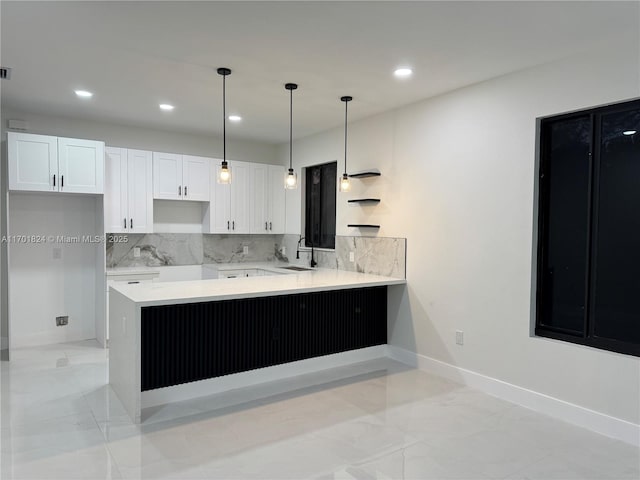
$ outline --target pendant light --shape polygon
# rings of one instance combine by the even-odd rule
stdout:
[[[217,73],[221,75],[223,79],[223,160],[218,171],[217,178],[217,182],[220,184],[231,184],[231,170],[226,160],[226,76],[231,75],[231,70],[228,68],[218,68]]]
[[[347,136],[348,102],[354,99],[350,96],[341,96],[341,101],[345,102],[345,129],[344,138],[345,152],[344,171],[343,175],[340,179],[339,186],[339,192],[346,192],[350,191],[351,187],[350,181],[347,172]]]
[[[288,172],[285,178],[285,189],[288,189],[292,190],[297,188],[297,176],[292,167],[292,126],[293,104],[292,95],[294,90],[298,89],[298,85],[294,83],[285,83],[285,89],[289,90],[290,94],[290,143],[289,147],[290,153],[290,159]]]

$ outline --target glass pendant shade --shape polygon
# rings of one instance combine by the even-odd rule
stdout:
[[[349,192],[351,188],[351,185],[350,180],[347,174],[346,173],[340,178],[339,185],[339,191],[342,192]]]
[[[297,188],[297,175],[291,167],[285,177],[285,189],[287,189],[292,190]]]
[[[231,167],[228,166],[228,162],[223,161],[218,169],[217,179],[217,183],[222,184],[231,184]]]

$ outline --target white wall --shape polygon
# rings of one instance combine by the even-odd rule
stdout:
[[[96,338],[96,303],[97,253],[104,250],[104,243],[67,243],[55,240],[38,243],[11,242],[9,246],[9,297],[10,345],[12,349],[20,346],[46,344]],[[11,193],[9,197],[9,235],[77,236],[97,234],[96,221],[96,209],[99,198],[87,195],[72,194],[64,195]],[[55,326],[55,316],[69,315],[69,325],[61,327]],[[54,248],[60,248],[61,258],[54,258]]]
[[[109,146],[114,146],[171,153],[188,154],[218,158],[222,157],[222,138],[217,136],[191,135],[186,133],[156,130],[124,125],[76,119],[3,109],[2,114],[2,129],[4,134],[9,118],[28,121],[28,132],[32,133],[102,140]],[[262,142],[240,141],[227,138],[227,155],[229,159],[273,164],[278,163],[277,146]]]
[[[337,234],[352,234],[345,225],[353,220],[381,223],[380,236],[407,237],[407,293],[400,303],[397,317],[390,319],[389,344],[631,422],[640,423],[640,362],[637,358],[531,336],[531,304],[536,132],[535,118],[640,96],[639,54],[636,41],[628,51],[617,45],[557,63],[501,77],[352,124],[349,129],[349,171],[376,167],[383,173],[379,179],[353,180],[353,192],[339,195],[337,211]],[[341,127],[294,143],[295,168],[338,159],[339,171],[343,171],[343,131]],[[300,190],[287,192],[287,233],[300,233]],[[345,199],[379,194],[383,201],[376,207],[348,207]],[[465,346],[455,345],[455,330],[464,330]],[[350,111],[358,110],[358,91],[344,91],[354,96]],[[287,159],[287,147],[282,145],[280,158]],[[336,116],[344,111],[336,98]],[[418,71],[413,81],[420,81]]]

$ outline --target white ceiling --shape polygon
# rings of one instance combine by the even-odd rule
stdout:
[[[288,93],[283,83],[298,82],[300,87],[294,94],[294,137],[301,137],[343,124],[344,108],[339,96],[352,94],[354,101],[348,106],[351,121],[510,72],[556,60],[587,49],[604,40],[637,41],[640,20],[638,2],[455,2],[66,2],[1,1],[1,65],[13,68],[12,79],[2,82],[2,107],[146,127],[217,135],[222,131],[221,78],[214,70],[224,65],[234,71],[227,80],[228,112],[242,114],[243,122],[227,126],[229,136],[277,143],[288,140]],[[397,65],[413,66],[413,78],[399,82],[391,73]],[[72,90],[79,88],[91,90],[96,94],[90,101],[77,99]],[[161,101],[177,106],[171,114],[158,111]]]

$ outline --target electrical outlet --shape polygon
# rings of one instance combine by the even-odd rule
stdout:
[[[61,259],[62,257],[62,251],[61,247],[53,247],[53,259]]]
[[[248,255],[249,253],[249,247],[245,245],[244,247],[243,245],[243,253],[244,255]]]
[[[456,331],[456,337],[455,337],[457,346],[458,345],[463,345],[464,343],[464,335],[463,331]]]
[[[68,325],[69,320],[68,316],[57,316],[56,319],[56,326],[64,326]]]
[[[140,247],[134,247],[133,252],[133,254],[135,258],[139,258],[141,254],[141,250]]]
[[[355,252],[351,251],[349,254],[349,261],[353,263],[354,261],[355,263]]]

